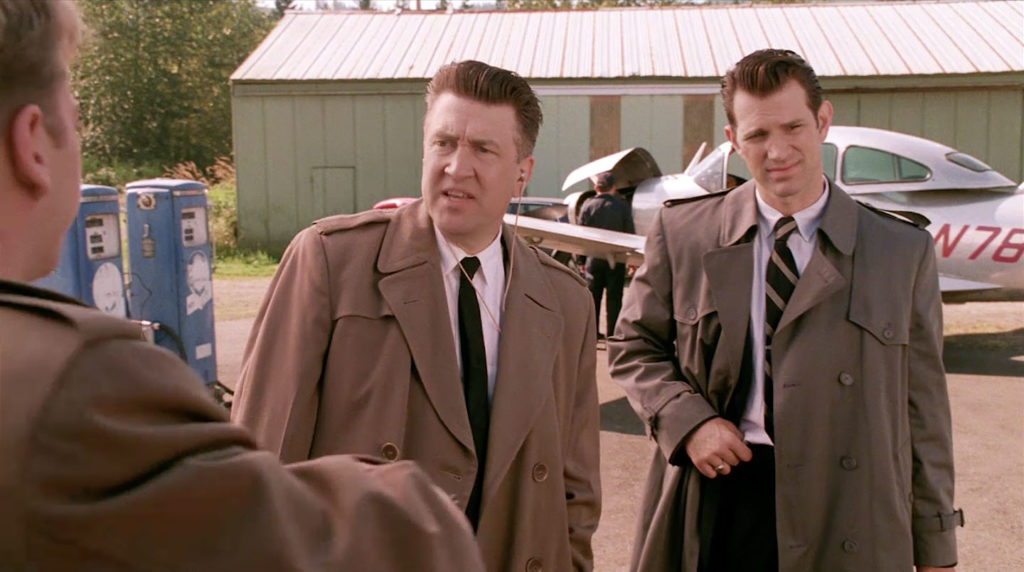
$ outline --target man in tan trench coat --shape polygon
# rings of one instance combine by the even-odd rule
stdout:
[[[532,151],[541,119],[538,100],[522,77],[482,63],[469,61],[443,66],[428,86],[421,199],[396,211],[376,211],[320,219],[293,240],[268,291],[247,346],[233,416],[255,432],[263,444],[289,462],[342,452],[416,461],[464,510],[475,526],[486,565],[492,571],[586,570],[592,568],[591,538],[599,517],[599,411],[595,381],[594,307],[581,279],[546,255],[521,243],[501,221],[511,198],[521,193],[533,169]],[[474,341],[483,341],[488,387],[480,396],[490,415],[485,439],[475,433],[466,364],[483,357],[463,354]],[[458,314],[462,292],[477,301],[482,335],[463,337]],[[462,267],[468,256],[480,260],[478,273]]]
[[[55,268],[63,237],[78,208],[80,163],[76,106],[69,87],[67,67],[75,49],[80,24],[71,2],[0,0],[0,269],[0,570],[483,570],[471,529],[455,506],[412,464],[379,465],[339,456],[283,467],[272,453],[259,451],[247,431],[229,422],[227,416],[178,357],[143,341],[139,325],[109,317],[70,299],[26,284]]]
[[[953,465],[950,415],[941,355],[942,333],[941,306],[932,242],[925,231],[860,205],[822,174],[821,146],[833,117],[812,69],[792,51],[762,50],[742,59],[723,79],[723,100],[729,122],[725,132],[755,179],[734,190],[669,205],[660,212],[648,236],[645,263],[632,283],[615,337],[608,344],[612,374],[658,443],[646,488],[632,569],[703,571],[806,571],[929,570],[956,565],[955,529],[963,514],[953,509]]]

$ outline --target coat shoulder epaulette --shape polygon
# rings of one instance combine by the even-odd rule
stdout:
[[[353,214],[343,214],[335,215],[319,219],[313,222],[313,226],[320,235],[327,235],[336,232],[355,228],[376,223],[386,223],[390,221],[397,209],[374,209]]]
[[[930,222],[928,219],[917,213],[909,211],[893,211],[881,209],[865,202],[860,201],[856,201],[859,205],[880,216],[889,219],[913,226],[918,229],[923,230],[927,227]]]
[[[546,266],[557,270],[570,276],[582,286],[586,287],[588,282],[579,274],[556,260],[536,246],[530,245],[529,247],[535,254],[540,262]]]
[[[663,202],[663,207],[671,207],[675,206],[709,199],[723,196],[732,190],[732,189],[688,197],[667,200]]]

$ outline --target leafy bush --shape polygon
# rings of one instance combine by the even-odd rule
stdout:
[[[237,210],[236,189],[233,181],[216,184],[209,189],[208,199],[210,231],[215,250],[215,262],[214,275],[219,278],[269,276],[276,270],[279,260],[263,251],[239,248],[238,243]]]
[[[208,198],[209,217],[211,237],[219,253],[237,250],[237,211],[236,190],[234,184],[219,184],[209,189]]]

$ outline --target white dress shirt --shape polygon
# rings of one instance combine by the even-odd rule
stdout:
[[[765,319],[765,285],[767,265],[774,245],[774,226],[784,215],[764,202],[758,189],[756,193],[758,232],[754,242],[753,265],[753,277],[750,306],[750,333],[752,341],[753,380],[739,427],[747,443],[773,445],[764,427],[764,413],[765,409],[764,392]],[[823,192],[817,201],[808,207],[792,215],[798,227],[788,238],[787,244],[793,255],[800,276],[803,272],[816,248],[817,238],[816,232],[820,223],[830,190],[826,178]]]
[[[486,354],[488,385],[488,398],[492,400],[496,380],[500,332],[503,315],[502,304],[505,288],[505,270],[500,231],[493,241],[480,252],[474,255],[480,262],[480,267],[473,277],[472,282],[477,295]],[[469,255],[457,246],[446,240],[436,226],[434,229],[441,262],[451,327],[456,350],[455,357],[459,364],[459,370],[462,371],[460,340],[458,318],[458,299],[461,270],[458,261]]]

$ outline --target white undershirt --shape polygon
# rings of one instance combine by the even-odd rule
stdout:
[[[488,385],[488,397],[492,400],[496,380],[500,331],[503,316],[501,304],[505,288],[505,272],[500,231],[490,244],[474,256],[480,260],[480,266],[472,280],[480,307],[480,316],[486,354]],[[462,371],[458,315],[458,299],[461,271],[459,261],[468,255],[462,249],[446,240],[439,230],[434,228],[440,257],[442,274],[445,288],[451,329],[455,347],[455,358],[459,364],[459,370]]]
[[[764,201],[756,190],[758,232],[754,242],[753,263],[753,277],[750,306],[750,334],[752,339],[753,373],[752,385],[739,427],[747,443],[773,445],[764,428],[764,396],[765,314],[765,289],[766,269],[774,244],[774,226],[783,215]],[[793,215],[798,229],[789,236],[787,242],[801,276],[816,247],[817,232],[829,194],[828,182],[825,178],[823,193],[815,203]]]

